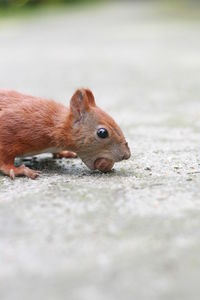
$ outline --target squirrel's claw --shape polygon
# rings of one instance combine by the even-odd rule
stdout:
[[[15,174],[13,169],[10,169],[9,175],[12,180],[16,179],[15,178]]]

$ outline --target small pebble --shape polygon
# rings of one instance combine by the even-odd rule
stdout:
[[[147,171],[151,171],[151,168],[149,167],[147,167],[143,170]]]
[[[186,181],[192,181],[192,178],[187,178]]]

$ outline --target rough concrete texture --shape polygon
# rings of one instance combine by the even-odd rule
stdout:
[[[54,98],[67,104],[75,88],[88,85],[94,92],[98,103],[116,119],[125,133],[132,151],[132,159],[116,164],[113,172],[109,174],[92,173],[78,160],[52,161],[49,155],[28,163],[42,170],[42,176],[34,181],[24,178],[17,179],[13,182],[8,178],[0,175],[0,300],[60,299],[81,300],[199,299],[200,255],[200,160],[199,156],[200,126],[200,23],[198,19],[189,19],[165,13],[149,3],[121,3],[97,7],[51,12],[20,19],[1,21],[0,26],[0,86],[19,90],[30,94]]]

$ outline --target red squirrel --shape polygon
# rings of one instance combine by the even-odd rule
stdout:
[[[110,171],[115,163],[124,159],[129,159],[131,153],[124,136],[120,128],[111,117],[96,105],[93,93],[88,89],[78,89],[72,96],[69,109],[63,105],[54,101],[21,94],[15,91],[0,90],[0,171],[13,179],[17,176],[26,176],[32,179],[36,178],[40,172],[29,168],[24,165],[17,167],[14,164],[15,157],[21,157],[34,155],[42,153],[53,153],[55,157],[74,157],[79,156],[89,169],[93,170],[97,169],[103,172]]]

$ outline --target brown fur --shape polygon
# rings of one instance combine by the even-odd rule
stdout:
[[[94,163],[97,158],[107,158],[116,161],[129,158],[130,152],[121,130],[111,117],[96,106],[93,94],[89,89],[82,89],[76,91],[72,97],[69,110],[63,105],[51,100],[47,100],[26,95],[13,91],[0,90],[0,170],[4,173],[12,178],[16,176],[23,175],[33,178],[37,177],[38,173],[23,166],[16,168],[14,166],[14,159],[18,156],[25,156],[29,154],[40,153],[47,149],[68,150],[60,154],[61,157],[74,157],[76,154],[68,151],[74,151],[79,155],[89,168],[94,169],[95,167]],[[104,127],[109,131],[109,138],[101,140],[95,136],[96,131],[99,126]]]

